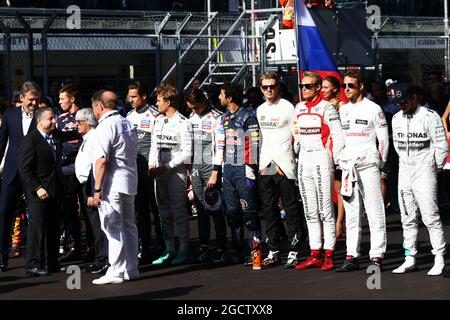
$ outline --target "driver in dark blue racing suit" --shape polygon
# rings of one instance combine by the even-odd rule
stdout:
[[[227,84],[222,85],[219,99],[222,106],[228,108],[223,118],[223,124],[225,135],[225,147],[223,177],[223,196],[226,208],[228,222],[232,231],[232,245],[237,257],[242,260],[244,253],[244,233],[243,226],[245,225],[249,233],[249,248],[254,249],[254,244],[261,244],[261,228],[256,209],[256,179],[260,139],[260,133],[257,118],[252,110],[241,106],[242,100],[242,90],[237,84]]]

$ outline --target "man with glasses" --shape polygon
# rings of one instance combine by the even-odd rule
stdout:
[[[333,104],[321,99],[320,95],[321,87],[321,79],[319,74],[312,72],[304,72],[300,87],[304,101],[296,105],[296,117],[292,123],[292,130],[299,147],[298,175],[300,191],[302,198],[309,234],[309,240],[311,255],[306,261],[295,268],[299,270],[318,267],[325,271],[334,269],[333,256],[336,240],[336,229],[332,194],[334,166],[338,161],[340,153],[344,146],[344,141],[339,116]],[[325,260],[322,259],[322,248],[325,249]],[[323,224],[323,233],[322,228],[320,220]]]
[[[58,242],[61,211],[61,203],[63,196],[67,191],[67,184],[63,174],[61,165],[62,147],[63,142],[75,140],[79,137],[78,132],[68,131],[64,132],[56,130],[56,118],[52,108],[47,107],[35,109],[36,129],[28,134],[23,138],[18,163],[18,171],[25,190],[28,207],[29,224],[27,238],[26,270],[27,276],[45,276],[51,273],[60,272],[58,257]]]
[[[280,230],[281,216],[277,206],[280,196],[287,216],[289,247],[289,253],[285,268],[294,268],[298,263],[298,254],[300,242],[303,238],[302,231],[302,219],[298,204],[295,184],[296,172],[296,167],[292,144],[292,136],[290,124],[295,119],[294,107],[291,103],[280,97],[279,78],[273,71],[260,75],[260,85],[266,100],[256,111],[262,137],[262,143],[260,156],[258,186],[262,209],[266,224],[266,240],[270,250],[268,255],[262,262],[262,267],[269,267],[281,263],[280,254]]]
[[[356,258],[360,256],[361,222],[361,203],[363,201],[369,224],[371,244],[369,255],[371,260],[369,267],[373,264],[381,269],[381,263],[386,250],[386,232],[385,213],[380,184],[380,170],[384,165],[387,159],[389,140],[387,123],[383,112],[380,106],[364,97],[364,86],[361,73],[356,70],[350,70],[345,74],[343,86],[349,102],[340,108],[340,117],[344,134],[345,146],[340,156],[339,165],[342,169],[342,184],[341,193],[343,197],[346,215],[347,251],[347,256],[343,265],[335,271],[340,272],[345,272],[357,270],[359,266]]]
[[[409,85],[398,85],[395,90],[395,97],[402,110],[395,114],[392,121],[394,146],[399,156],[399,199],[404,240],[403,245],[405,252],[405,262],[392,272],[397,274],[409,272],[417,269],[415,258],[417,251],[417,237],[418,233],[417,212],[419,207],[423,222],[429,231],[432,248],[432,252],[435,257],[433,268],[426,274],[432,276],[441,275],[445,266],[444,254],[446,245],[437,201],[437,173],[442,170],[445,163],[448,151],[448,146],[445,131],[439,115],[434,111],[418,105],[418,95],[421,91]]]
[[[100,219],[97,207],[87,206],[88,197],[93,195],[93,178],[91,157],[91,153],[93,138],[97,124],[92,108],[85,108],[78,111],[75,118],[77,123],[78,133],[82,136],[83,140],[75,160],[75,173],[77,178],[81,185],[82,192],[82,196],[80,200],[80,206],[85,208],[88,219],[86,225],[90,224],[90,230],[86,229],[86,233],[90,232],[93,236],[95,248],[95,261],[85,268],[85,272],[93,274],[105,273],[108,268],[108,254],[107,249],[108,245],[106,236],[101,227]]]

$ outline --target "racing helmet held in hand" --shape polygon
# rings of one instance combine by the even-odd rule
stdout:
[[[217,211],[221,209],[222,207],[222,199],[219,191],[215,189],[210,189],[212,190],[207,190],[205,193],[205,208],[210,211]]]

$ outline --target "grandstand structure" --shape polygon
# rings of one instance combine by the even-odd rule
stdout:
[[[155,85],[161,82],[177,84],[178,88],[184,88],[184,83],[190,83],[193,76],[203,78],[205,83],[218,80],[214,76],[218,76],[222,79],[238,81],[244,83],[253,81],[248,69],[257,66],[261,69],[261,60],[250,57],[251,45],[259,45],[260,37],[252,36],[251,20],[245,12],[237,14],[224,14],[212,13],[210,17],[205,13],[81,10],[80,29],[68,29],[67,23],[70,16],[65,10],[33,9],[15,9],[0,9],[0,26],[2,30],[0,48],[2,58],[1,71],[4,76],[3,88],[8,97],[25,79],[34,79],[43,84],[45,90],[49,91],[53,82],[71,78],[75,79],[85,88],[91,90],[106,83],[118,88],[125,88],[131,79],[143,81]]]
[[[289,54],[274,59],[269,47],[273,39],[273,34],[280,32],[281,8],[254,8],[251,1],[243,2],[239,12],[178,12],[80,9],[79,21],[75,21],[78,16],[64,9],[24,8],[0,8],[0,71],[1,76],[0,89],[8,99],[24,80],[33,79],[41,83],[46,94],[50,94],[66,78],[71,78],[80,84],[87,97],[95,89],[107,84],[119,90],[126,90],[129,80],[141,80],[153,87],[160,83],[171,83],[181,90],[187,89],[195,78],[199,78],[204,86],[214,82],[237,81],[247,88],[255,85],[258,74],[263,70],[272,69],[278,70],[288,78],[296,79],[296,58],[292,54],[292,41],[284,41],[280,48]],[[380,29],[369,30],[365,25],[367,1],[342,1],[335,11],[319,9],[311,11],[340,70],[344,70],[350,66],[373,70],[374,77],[379,76],[420,83],[424,75],[432,71],[444,71],[449,38],[444,35],[444,20],[440,17],[412,17],[382,16]],[[346,17],[353,20],[357,19],[362,23],[346,26],[345,22]]]

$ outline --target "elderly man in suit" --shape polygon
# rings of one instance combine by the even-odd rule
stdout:
[[[0,198],[0,272],[6,271],[8,266],[8,260],[10,233],[13,217],[15,211],[19,200],[24,191],[18,172],[18,159],[20,151],[20,147],[24,136],[36,128],[36,124],[33,120],[33,112],[38,106],[41,95],[41,91],[39,85],[30,81],[23,84],[20,94],[20,98],[22,105],[16,108],[10,108],[6,110],[4,116],[0,129],[0,161],[5,157],[5,161],[3,173],[3,179]],[[9,140],[9,145],[8,150],[5,156],[5,152]]]
[[[80,201],[80,206],[84,206],[91,226],[92,234],[95,244],[95,261],[84,270],[92,274],[105,273],[108,268],[108,242],[106,236],[102,230],[98,211],[98,207],[87,206],[87,201],[89,196],[93,196],[93,179],[91,155],[91,149],[94,142],[95,128],[97,124],[92,108],[85,108],[80,110],[76,113],[75,120],[77,124],[78,132],[83,136],[83,141],[76,157],[75,164],[75,170],[76,176],[82,187],[82,198]]]
[[[55,114],[51,108],[45,107],[35,110],[35,116],[38,128],[23,138],[19,159],[18,170],[24,187],[29,209],[29,220],[26,267],[27,276],[43,276],[51,272],[59,272],[58,249],[59,227],[61,212],[61,201],[67,188],[61,167],[62,142],[78,138],[78,132],[62,132],[55,130],[56,122]]]

